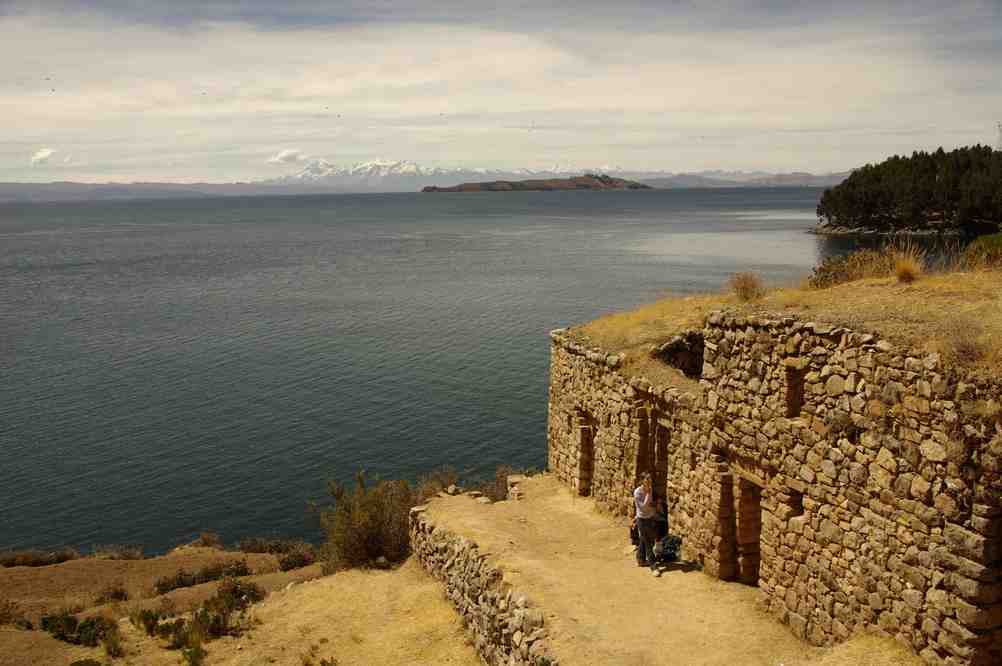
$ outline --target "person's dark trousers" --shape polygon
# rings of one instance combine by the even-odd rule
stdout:
[[[656,526],[653,519],[638,518],[637,523],[639,542],[637,549],[637,560],[638,564],[654,564],[654,559],[653,547],[656,540],[655,533]]]

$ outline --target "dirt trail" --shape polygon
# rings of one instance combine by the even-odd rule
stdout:
[[[591,499],[575,497],[552,477],[544,474],[523,482],[524,500],[484,505],[467,496],[443,497],[432,502],[428,514],[439,525],[470,538],[497,557],[515,585],[545,612],[556,656],[566,665],[694,664],[795,666],[820,663],[861,664],[921,664],[898,646],[880,640],[861,649],[851,644],[828,651],[799,642],[788,629],[756,607],[757,588],[716,580],[691,568],[676,566],[656,578],[648,569],[636,567],[624,524],[597,513]]]

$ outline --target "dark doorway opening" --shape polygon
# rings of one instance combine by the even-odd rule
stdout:
[[[736,491],[737,565],[738,580],[743,583],[757,586],[759,578],[760,560],[760,541],[762,522],[761,497],[762,489],[757,485],[743,478],[738,478]]]
[[[577,418],[578,424],[579,448],[576,483],[578,496],[590,496],[592,492],[592,484],[594,472],[594,449],[596,430],[594,423],[586,412],[579,410]]]

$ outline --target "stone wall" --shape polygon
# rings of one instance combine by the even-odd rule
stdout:
[[[625,516],[633,509],[630,495],[642,471],[653,471],[658,490],[667,495],[672,532],[684,537],[683,556],[698,561],[710,575],[760,586],[763,604],[799,636],[817,645],[832,644],[867,626],[895,636],[932,663],[1002,663],[1002,428],[999,424],[1000,382],[946,367],[938,355],[912,353],[874,335],[783,317],[748,318],[717,312],[686,339],[702,341],[703,368],[696,387],[685,391],[625,375],[620,357],[577,343],[564,331],[553,331],[548,429],[550,470],[577,492],[592,495],[607,511]]]
[[[503,571],[473,542],[434,524],[426,515],[426,506],[412,508],[410,519],[411,546],[415,557],[430,574],[444,584],[446,594],[457,610],[483,661],[490,666],[558,666],[550,650],[542,612],[530,604],[528,598],[505,581]]]

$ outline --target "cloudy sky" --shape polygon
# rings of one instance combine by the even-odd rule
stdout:
[[[230,181],[273,177],[294,171],[312,157],[345,164],[377,158],[409,159],[428,166],[544,167],[555,163],[680,171],[707,169],[839,171],[898,152],[995,142],[995,123],[1002,119],[1002,1],[982,2],[703,2],[579,0],[553,3],[485,0],[242,0],[96,0],[85,2],[0,0],[0,181]]]

